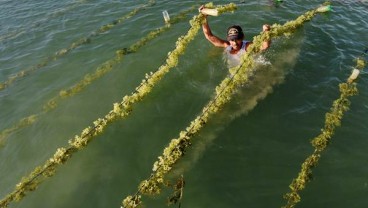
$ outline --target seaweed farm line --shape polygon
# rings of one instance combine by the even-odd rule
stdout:
[[[227,69],[222,49],[214,47],[206,40],[201,31],[203,15],[198,13],[199,4],[191,2],[165,2],[146,0],[117,2],[80,0],[62,2],[56,1],[31,3],[6,1],[2,3],[4,13],[0,15],[0,108],[0,207],[163,207],[167,206],[190,207],[347,207],[353,199],[359,208],[366,204],[365,196],[368,192],[365,179],[368,169],[361,167],[368,156],[365,150],[368,127],[364,120],[368,113],[366,66],[368,47],[366,40],[367,31],[349,24],[366,25],[367,6],[366,2],[297,2],[277,1],[229,3],[221,0],[206,4],[207,8],[216,9],[216,16],[208,16],[213,33],[222,38],[229,25],[240,24],[245,32],[245,39],[253,41],[239,67]],[[261,54],[259,50],[262,41],[272,39],[271,48]],[[260,32],[264,23],[272,24],[270,32]]]

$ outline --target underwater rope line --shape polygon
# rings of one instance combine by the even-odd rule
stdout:
[[[331,108],[329,112],[325,114],[325,122],[324,127],[321,132],[318,136],[311,140],[311,144],[315,149],[313,153],[305,159],[301,166],[301,169],[296,178],[292,180],[291,184],[289,185],[290,191],[283,196],[287,200],[287,204],[282,208],[292,208],[301,201],[301,196],[300,198],[299,192],[303,190],[306,186],[308,182],[312,181],[312,168],[316,167],[321,156],[321,154],[327,147],[335,131],[335,128],[341,126],[341,121],[345,112],[349,110],[350,102],[348,98],[354,95],[358,94],[358,90],[354,81],[358,75],[361,70],[365,67],[365,60],[361,57],[357,59],[357,63],[351,75],[348,79],[346,83],[339,84],[339,89],[341,94],[339,98],[334,101]]]
[[[136,52],[142,47],[155,38],[160,35],[164,32],[171,28],[170,24],[174,24],[186,18],[186,14],[194,10],[195,8],[193,5],[193,7],[181,12],[169,21],[169,24],[166,25],[151,31],[144,37],[139,40],[128,48],[116,50],[116,56],[110,60],[106,61],[97,68],[93,74],[88,73],[78,82],[68,89],[64,89],[60,90],[59,94],[48,100],[43,106],[43,112],[36,114],[31,115],[21,119],[15,124],[13,126],[3,130],[0,133],[0,147],[11,134],[36,122],[41,113],[46,113],[56,108],[58,101],[74,96],[77,93],[81,91],[95,80],[103,76],[107,73],[112,70],[113,66],[121,62],[122,56],[132,53]]]
[[[35,28],[38,27],[42,25],[40,22],[44,23],[45,22],[49,20],[48,17],[50,17],[54,18],[63,14],[79,6],[80,4],[85,3],[85,0],[80,0],[76,2],[74,2],[74,4],[64,8],[63,9],[50,14],[45,18],[41,20],[43,21],[39,21],[32,24],[26,29],[20,29],[13,31],[9,32],[6,34],[0,36],[0,42],[4,41],[5,40],[12,39],[24,33],[25,33],[25,31],[31,28]]]
[[[50,99],[47,104],[43,106],[44,111],[48,111],[55,108],[57,104],[57,100],[72,96],[81,91],[93,81],[101,77],[110,71],[113,67],[115,65],[120,62],[124,55],[137,52],[138,50],[149,42],[171,28],[171,24],[174,24],[186,18],[186,14],[187,14],[195,9],[194,5],[193,7],[180,13],[169,21],[169,24],[153,30],[144,37],[139,40],[128,48],[120,49],[116,51],[116,55],[112,60],[107,61],[97,68],[93,74],[86,74],[83,79],[78,82],[68,89],[60,91],[58,95]]]
[[[22,178],[20,182],[16,185],[15,190],[0,201],[0,207],[3,208],[8,206],[10,202],[20,200],[25,196],[26,192],[34,191],[42,181],[54,175],[57,167],[65,162],[76,152],[87,146],[90,141],[101,133],[108,124],[120,117],[123,118],[130,114],[133,104],[143,99],[143,97],[149,93],[154,86],[155,83],[162,79],[167,72],[178,64],[178,57],[183,54],[186,47],[199,31],[201,22],[199,16],[194,16],[190,22],[191,26],[186,35],[179,37],[174,50],[169,53],[165,64],[159,67],[159,69],[154,73],[148,75],[136,89],[136,91],[129,96],[124,96],[122,101],[119,103],[115,103],[113,108],[103,119],[99,118],[93,122],[93,127],[88,127],[82,131],[81,135],[76,135],[73,140],[69,140],[69,146],[67,147],[58,148],[53,157],[47,160],[44,165],[36,167],[29,175]],[[233,3],[226,6],[220,6],[221,11],[232,11],[237,8]]]
[[[86,37],[84,37],[74,42],[67,48],[62,49],[56,52],[55,54],[48,57],[44,60],[38,64],[30,67],[15,74],[15,75],[8,77],[8,78],[5,82],[1,83],[0,84],[0,90],[4,90],[6,88],[18,79],[26,76],[37,70],[42,68],[46,66],[51,62],[56,60],[60,57],[67,54],[68,53],[72,50],[82,45],[90,43],[92,37],[97,36],[111,29],[115,26],[127,19],[131,18],[132,17],[138,13],[139,11],[143,10],[147,7],[151,6],[155,4],[155,0],[150,0],[148,3],[141,6],[135,9],[129,13],[115,20],[108,24],[102,26],[98,29]]]
[[[255,71],[253,56],[260,52],[261,45],[264,40],[269,40],[273,37],[277,37],[283,35],[288,35],[305,22],[308,21],[318,13],[330,11],[330,6],[329,4],[307,12],[303,15],[299,16],[296,20],[290,21],[283,25],[275,24],[271,26],[271,30],[268,32],[263,32],[259,35],[253,38],[253,44],[249,46],[242,60],[242,64],[240,66],[230,69],[230,74],[233,76],[225,78],[216,88],[216,96],[202,109],[202,113],[193,120],[187,128],[179,133],[179,137],[171,140],[168,146],[164,148],[163,153],[153,165],[152,172],[148,179],[144,180],[139,184],[137,192],[133,195],[127,196],[122,202],[122,207],[129,208],[134,208],[138,206],[143,202],[141,200],[142,194],[151,195],[158,195],[161,191],[160,185],[164,184],[164,176],[172,169],[174,164],[184,155],[186,150],[191,144],[190,140],[208,121],[211,115],[213,115],[221,109],[227,102],[231,100],[231,96],[235,93],[238,88],[248,81],[251,73]]]
[[[0,133],[0,149],[4,144],[5,142],[8,137],[9,136],[13,133],[20,129],[28,126],[32,124],[37,120],[38,114],[35,114],[21,119],[14,125],[13,126],[3,130]]]

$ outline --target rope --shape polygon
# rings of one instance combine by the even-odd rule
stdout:
[[[63,89],[59,91],[59,94],[48,100],[43,106],[43,112],[36,114],[30,115],[26,117],[21,119],[15,124],[13,126],[1,131],[0,134],[0,144],[4,144],[6,140],[10,135],[19,130],[35,123],[42,113],[46,113],[56,108],[59,101],[71,97],[80,92],[94,81],[98,79],[106,74],[111,71],[116,64],[120,63],[122,58],[126,55],[131,53],[136,52],[142,47],[152,40],[171,28],[169,24],[161,27],[150,32],[144,37],[139,40],[128,48],[120,49],[116,51],[116,56],[109,60],[98,66],[94,73],[89,73],[84,76],[83,79],[76,83],[71,87],[67,89]],[[180,13],[171,20],[170,23],[173,24],[177,23],[186,18],[186,14],[194,10],[194,7]]]
[[[349,110],[350,102],[348,98],[359,93],[354,82],[355,78],[353,79],[349,78],[346,83],[341,83],[339,86],[340,92],[341,94],[339,98],[333,102],[330,112],[326,113],[325,118],[325,122],[324,127],[319,135],[313,139],[312,138],[311,144],[315,149],[313,153],[305,159],[301,166],[301,170],[298,174],[297,178],[293,179],[291,184],[289,185],[290,191],[283,196],[287,200],[287,204],[282,208],[292,208],[301,201],[301,198],[299,192],[306,188],[306,184],[312,180],[312,168],[316,167],[321,156],[321,154],[327,147],[335,131],[336,127],[341,126],[341,121],[345,112]],[[361,70],[365,67],[365,61],[359,57],[357,60],[356,69]]]
[[[149,74],[136,89],[136,91],[129,96],[124,96],[123,99],[120,103],[114,103],[113,111],[112,110],[102,118],[97,119],[93,123],[94,126],[85,128],[80,135],[76,135],[73,139],[69,141],[69,146],[67,147],[58,148],[53,157],[46,161],[44,165],[37,167],[27,176],[22,178],[22,180],[16,185],[15,190],[0,201],[0,208],[7,207],[9,203],[15,200],[19,200],[23,198],[27,192],[34,191],[38,186],[42,182],[47,178],[52,176],[55,174],[56,168],[63,164],[76,152],[87,146],[88,144],[95,136],[100,135],[108,124],[120,117],[124,118],[129,115],[132,110],[132,105],[137,102],[141,101],[152,89],[155,84],[162,79],[165,74],[169,72],[169,70],[178,64],[178,57],[183,54],[190,41],[194,39],[200,28],[199,18],[196,16],[189,22],[192,26],[186,35],[180,37],[176,43],[176,48],[171,52],[169,54],[164,65],[163,65],[154,73]]]
[[[168,146],[164,149],[163,153],[153,165],[153,171],[148,179],[142,181],[138,187],[138,191],[133,195],[127,196],[122,203],[122,207],[130,208],[134,208],[138,206],[142,203],[141,198],[141,194],[152,195],[156,195],[161,192],[160,185],[164,184],[164,177],[172,168],[175,163],[184,155],[186,150],[191,144],[190,140],[208,121],[210,117],[218,112],[227,102],[231,100],[231,96],[235,93],[237,89],[243,85],[248,81],[250,76],[256,69],[254,68],[255,64],[253,58],[254,55],[260,53],[260,49],[262,44],[265,40],[269,40],[273,37],[284,35],[288,35],[313,17],[322,10],[319,8],[307,12],[296,19],[288,22],[283,25],[273,24],[271,31],[264,33],[264,32],[253,38],[253,44],[249,46],[243,58],[241,65],[230,70],[231,76],[224,79],[216,89],[216,93],[213,100],[212,100],[202,109],[202,113],[194,119],[186,129],[180,132],[178,139],[172,139]]]
[[[69,6],[65,7],[62,9],[54,12],[48,15],[44,18],[37,22],[35,22],[29,25],[29,27],[25,28],[21,28],[14,31],[9,32],[6,34],[0,36],[0,43],[3,41],[7,40],[12,39],[22,34],[26,33],[28,30],[40,27],[44,23],[50,20],[50,18],[55,18],[64,14],[74,9],[79,6],[83,3],[86,3],[85,0],[81,0],[74,2]]]
[[[140,11],[154,4],[155,2],[154,0],[150,0],[149,3],[146,4],[134,9],[134,10],[120,18],[111,22],[111,23],[102,26],[98,29],[90,34],[89,36],[85,37],[82,38],[74,42],[67,48],[62,49],[56,52],[55,53],[55,54],[50,56],[46,58],[38,64],[21,71],[12,76],[8,77],[8,78],[5,82],[1,83],[0,84],[0,90],[3,90],[8,87],[17,80],[26,76],[37,70],[38,70],[46,66],[51,62],[54,61],[70,52],[72,50],[77,48],[82,45],[90,43],[92,37],[100,35],[105,32],[111,29],[118,24],[132,17],[138,13]]]

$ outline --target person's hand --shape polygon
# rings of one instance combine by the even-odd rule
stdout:
[[[266,24],[264,24],[263,27],[263,32],[270,31],[271,27],[270,25]]]
[[[201,13],[206,17],[207,15],[203,13],[202,12],[202,11],[205,7],[205,5],[201,5],[198,10],[200,14]]]
[[[198,9],[199,13],[201,13],[201,10],[206,7],[203,5],[201,5]]]

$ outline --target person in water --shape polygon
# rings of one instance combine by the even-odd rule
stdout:
[[[246,52],[248,47],[253,42],[244,40],[245,36],[243,31],[241,27],[237,25],[234,25],[228,28],[227,32],[227,36],[226,40],[220,38],[214,35],[213,34],[208,23],[207,19],[207,15],[204,14],[206,20],[203,21],[202,28],[204,34],[207,40],[217,47],[221,47],[225,48],[225,52],[227,55],[228,62],[230,67],[233,67],[240,64],[241,59],[242,55]],[[262,43],[261,50],[263,51],[270,47],[271,41],[269,40]],[[267,24],[263,24],[263,32],[269,31],[271,27]],[[199,13],[206,7],[202,6],[199,9]]]

